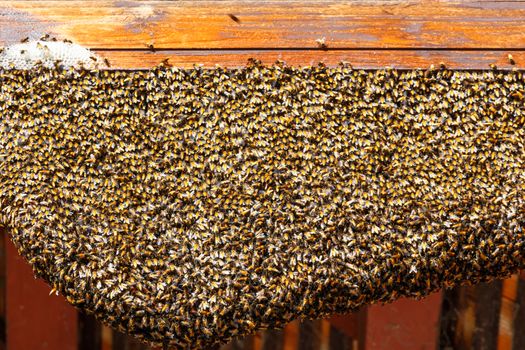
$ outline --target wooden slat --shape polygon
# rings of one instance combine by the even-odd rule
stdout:
[[[366,341],[365,349],[386,350],[403,350],[407,349],[430,350],[436,349],[436,342],[438,338],[439,318],[441,306],[441,292],[436,292],[421,300],[416,300],[403,298],[390,304],[382,305],[374,305],[367,308]]]
[[[330,332],[329,350],[352,350],[352,338],[349,337],[343,332],[336,327],[332,325]]]
[[[112,329],[107,326],[103,325],[102,326],[101,332],[102,346],[101,350],[113,350],[113,333]]]
[[[298,349],[299,337],[299,322],[300,321],[296,320],[287,324],[285,328],[284,329],[284,340],[283,349],[286,350],[296,350]]]
[[[6,316],[6,245],[5,247],[6,241],[4,237],[0,237],[0,350],[6,350],[6,322],[5,324]],[[8,233],[0,226],[0,235],[4,236]]]
[[[261,349],[264,350],[282,350],[284,345],[284,340],[283,331],[281,330],[267,330],[262,333]]]
[[[459,294],[460,288],[453,288],[449,289],[443,289],[443,295],[440,319],[440,333],[438,343],[438,349],[446,349],[448,350],[453,349],[454,341],[455,328],[457,321],[458,315],[456,307]]]
[[[325,37],[327,46],[333,48],[506,48],[521,49],[525,48],[525,4],[521,2],[489,1],[485,2],[449,1],[401,1],[397,2],[352,0],[348,1],[300,1],[286,0],[252,1],[63,1],[2,1],[0,9],[0,45],[13,43],[26,36],[37,37],[45,33],[51,33],[61,37],[66,37],[80,44],[94,48],[142,48],[151,43],[160,48],[187,48],[191,49],[230,48],[315,48],[317,39]],[[233,21],[228,14],[234,14],[240,22]]]
[[[500,314],[502,290],[502,280],[496,280],[490,283],[482,283],[476,286],[476,325],[474,334],[473,345],[474,349],[487,350],[496,349],[498,341],[499,317]]]
[[[355,312],[347,315],[336,315],[332,316],[329,320],[333,327],[337,328],[338,330],[342,332],[348,337],[357,339],[359,336],[359,326],[360,328],[359,319],[359,312]]]
[[[262,330],[257,331],[253,336],[253,350],[261,350],[262,348],[262,337],[264,332],[263,330]]]
[[[319,350],[329,350],[330,335],[331,325],[329,321],[325,319],[321,320],[321,331],[320,335],[321,335]]]
[[[457,312],[457,321],[455,327],[453,348],[460,350],[468,350],[472,349],[476,323],[476,314],[475,286],[467,286],[463,287],[460,287],[458,299],[455,304],[455,308],[454,312]]]
[[[280,59],[290,65],[315,65],[321,62],[332,67],[343,61],[350,62],[354,68],[371,69],[389,67],[402,69],[419,68],[428,69],[432,64],[438,67],[441,61],[448,67],[454,69],[489,69],[491,64],[495,64],[499,69],[525,68],[525,51],[493,51],[475,50],[471,51],[451,50],[442,51],[428,50],[347,50],[246,50],[211,51],[206,50],[196,51],[180,51],[172,50],[151,52],[147,51],[119,51],[97,50],[96,54],[109,59],[112,68],[137,69],[146,69],[158,65],[165,59],[169,59],[169,63],[175,66],[189,68],[196,64],[211,67],[218,65],[226,67],[237,67],[245,65],[250,58],[256,58],[268,65]],[[515,65],[509,64],[508,53],[512,53]]]
[[[78,329],[79,337],[79,343],[78,350],[102,350],[102,330],[101,323],[96,320],[94,316],[81,312],[80,311],[78,317],[79,321],[79,325]]]
[[[518,275],[516,274],[509,278],[503,281],[501,306],[499,326],[498,337],[498,343],[497,350],[512,350],[512,344],[514,324],[514,320],[516,304],[516,300],[518,292]]]
[[[300,323],[299,330],[299,341],[298,350],[320,350],[320,346],[322,341],[322,327],[321,329],[322,321],[320,320],[305,320]]]
[[[525,321],[525,271],[523,271],[521,277],[518,282],[518,289],[517,296],[514,322],[514,326],[513,349],[517,350],[520,349],[525,349],[525,333],[524,329]]]
[[[68,304],[62,296],[49,295],[51,288],[40,279],[35,279],[28,263],[20,257],[15,247],[5,235],[7,252],[7,288],[6,295],[7,350],[23,349],[42,350],[47,349],[76,350],[78,345],[77,326],[77,312],[72,306]]]

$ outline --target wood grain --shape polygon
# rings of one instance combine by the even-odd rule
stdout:
[[[525,333],[524,329],[525,321],[525,279],[522,271],[522,278],[519,279],[518,284],[518,290],[515,311],[514,326],[513,349],[525,349]]]
[[[500,315],[500,311],[502,299],[502,280],[495,280],[489,283],[482,283],[476,286],[476,310],[475,315],[476,321],[473,342],[473,348],[481,350],[489,350],[497,348],[498,340],[498,335]]]
[[[498,341],[497,350],[512,350],[512,345],[514,326],[514,319],[516,307],[516,302],[518,291],[518,284],[519,278],[517,274],[515,274],[502,282],[502,292],[500,316],[498,336]]]
[[[262,340],[261,349],[264,350],[282,350],[284,343],[283,345],[284,334],[282,330],[269,330],[271,329],[262,332]]]
[[[305,320],[300,323],[299,330],[299,337],[298,350],[319,350],[322,342],[322,336],[323,336],[321,327],[323,322],[320,320]]]
[[[317,48],[316,40],[325,37],[328,48],[463,48],[490,49],[494,48],[523,49],[525,44],[525,2],[488,1],[484,2],[452,1],[364,1],[360,0],[340,1],[304,1],[282,0],[260,1],[147,1],[2,1],[0,9],[0,45],[11,44],[26,36],[37,37],[45,33],[50,33],[62,38],[67,38],[91,48],[144,48],[149,44],[166,49]],[[229,14],[233,14],[240,22],[233,21]]]
[[[79,337],[78,342],[78,350],[102,350],[102,330],[101,323],[96,320],[94,316],[87,314],[83,312],[78,312],[78,333]]]
[[[490,69],[490,64],[494,64],[501,69],[525,68],[525,51],[511,51],[516,65],[511,65],[508,60],[509,51],[494,50],[490,51],[480,50],[465,51],[457,50],[339,50],[223,50],[203,50],[189,51],[171,50],[151,52],[147,51],[97,50],[96,53],[109,59],[112,68],[135,69],[146,69],[157,65],[167,58],[169,63],[175,66],[188,68],[194,65],[202,65],[206,67],[213,67],[217,65],[228,67],[239,67],[245,65],[250,58],[256,58],[268,65],[280,59],[290,65],[315,65],[321,62],[329,66],[334,66],[343,61],[351,63],[354,68],[373,69],[388,67],[403,69],[421,68],[426,69],[432,64],[437,67],[442,62],[448,67],[454,69]]]

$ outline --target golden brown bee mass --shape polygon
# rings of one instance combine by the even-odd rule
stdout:
[[[290,67],[281,62],[268,66],[253,60],[244,68],[184,69],[164,66],[145,71],[46,69],[0,71],[0,223],[8,227],[11,238],[37,274],[74,305],[93,313],[107,324],[151,342],[182,348],[210,348],[261,328],[280,327],[295,318],[315,318],[351,311],[367,303],[391,301],[401,296],[421,297],[441,287],[504,277],[524,266],[525,184],[525,132],[524,79],[522,71],[452,71],[443,66],[438,70],[356,70],[347,64],[331,67],[324,66]]]

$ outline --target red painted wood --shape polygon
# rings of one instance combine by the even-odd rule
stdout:
[[[437,292],[421,300],[416,300],[403,298],[393,303],[382,306],[378,305],[368,307],[365,342],[365,349],[370,350],[435,350],[439,332],[439,318],[440,314],[442,297],[441,292]]]
[[[49,295],[51,288],[41,280],[36,280],[28,263],[20,255],[5,233],[6,242],[6,269],[7,273],[6,308],[7,350],[74,350],[78,348],[77,312],[74,307],[68,304],[62,296]]]
[[[340,331],[344,333],[346,336],[357,339],[359,336],[359,316],[358,312],[345,315],[337,315],[333,316],[328,319],[329,322]]]

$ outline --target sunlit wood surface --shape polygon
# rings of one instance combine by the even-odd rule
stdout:
[[[243,65],[251,56],[269,63],[281,58],[291,64],[310,64],[322,61],[329,65],[344,60],[364,69],[388,66],[403,68],[427,67],[442,62],[452,68],[486,68],[493,63],[508,69],[512,67],[507,58],[511,52],[518,68],[525,65],[525,3],[517,1],[367,1],[361,0],[339,1],[301,1],[281,0],[259,1],[0,1],[0,45],[9,45],[26,37],[37,38],[46,33],[84,45],[109,58],[115,68],[148,68],[168,57],[174,65],[189,66],[195,64],[233,66]],[[156,52],[150,52],[151,44]]]

